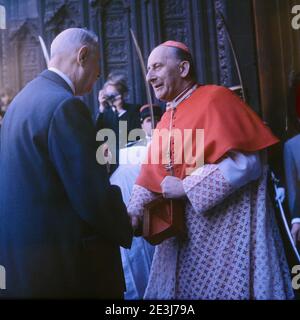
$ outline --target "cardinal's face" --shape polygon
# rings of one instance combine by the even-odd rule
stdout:
[[[163,101],[171,101],[184,90],[184,85],[183,80],[181,76],[180,69],[180,62],[176,56],[174,52],[173,48],[168,47],[164,46],[157,46],[151,53],[148,59],[147,71],[147,81],[152,85],[156,98]]]

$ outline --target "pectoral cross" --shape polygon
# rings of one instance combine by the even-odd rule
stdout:
[[[174,176],[174,172],[173,163],[171,156],[171,139],[172,135],[173,119],[176,108],[172,106],[170,106],[171,113],[169,127],[168,145],[168,148],[166,153],[166,157],[168,161],[168,163],[164,166],[167,172],[168,172],[173,176]]]

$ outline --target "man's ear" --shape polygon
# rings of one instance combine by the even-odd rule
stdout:
[[[86,46],[82,46],[79,50],[77,56],[77,61],[79,65],[83,66],[85,63],[87,59],[89,52],[89,48]]]
[[[179,68],[182,79],[183,78],[187,77],[188,73],[189,75],[190,67],[190,63],[187,61],[181,61],[179,65]]]

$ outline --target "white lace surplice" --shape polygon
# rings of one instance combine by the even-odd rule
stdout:
[[[229,157],[224,160],[219,164],[205,165],[192,175],[185,178],[183,183],[187,196],[186,213],[187,239],[181,242],[175,238],[169,239],[156,247],[148,285],[145,295],[145,299],[291,299],[293,295],[289,271],[277,225],[267,192],[267,166],[262,166],[257,154],[245,155],[238,153],[231,153]],[[133,194],[128,207],[129,212],[134,212],[142,210],[143,205],[155,196],[143,187],[135,185]]]

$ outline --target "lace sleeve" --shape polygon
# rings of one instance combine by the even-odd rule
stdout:
[[[155,199],[158,195],[150,191],[143,187],[136,184],[133,187],[131,197],[128,204],[127,209],[129,215],[132,216],[137,216],[142,217],[145,204],[149,203],[150,202]]]

